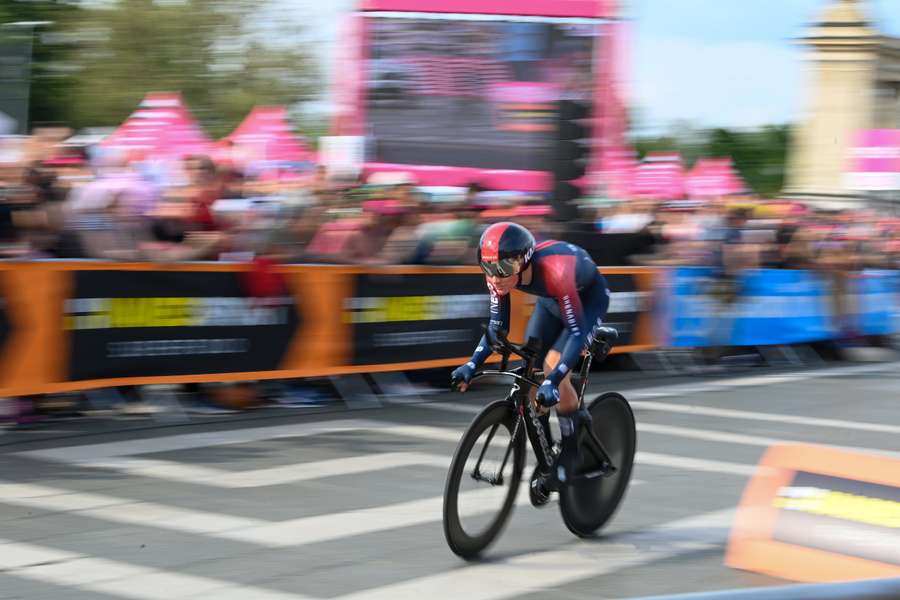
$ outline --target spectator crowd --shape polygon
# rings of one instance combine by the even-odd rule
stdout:
[[[808,268],[840,272],[868,267],[896,268],[898,263],[900,219],[866,210],[820,212],[796,202],[745,197],[657,200],[638,198],[583,206],[579,221],[563,223],[555,221],[547,199],[541,195],[484,190],[474,181],[460,189],[422,187],[407,173],[375,173],[363,178],[330,175],[323,165],[302,170],[253,171],[225,161],[215,164],[208,156],[186,156],[163,164],[149,161],[131,162],[114,151],[95,151],[63,143],[50,132],[33,137],[12,161],[7,153],[0,157],[0,256],[7,259],[86,258],[126,261],[245,260],[264,255],[281,262],[389,264],[473,264],[477,240],[483,227],[499,220],[515,220],[532,229],[539,238],[565,238],[573,232],[603,256],[605,265],[715,265],[730,268]]]
[[[741,270],[756,268],[798,268],[815,270],[831,282],[836,304],[845,296],[849,274],[864,268],[897,269],[900,264],[900,219],[870,210],[818,211],[798,202],[744,197],[663,200],[639,198],[582,205],[577,221],[558,222],[545,195],[485,190],[475,180],[466,187],[450,189],[421,186],[408,173],[370,173],[365,178],[331,173],[322,165],[299,169],[258,170],[197,154],[163,162],[131,162],[124,155],[66,142],[67,135],[50,129],[17,141],[16,150],[0,151],[0,259],[101,259],[121,261],[258,260],[299,263],[474,265],[478,239],[484,227],[495,221],[514,220],[531,229],[539,239],[565,239],[584,245],[606,265],[675,266],[714,266],[719,274],[723,297],[735,292],[732,283]],[[837,314],[846,313],[846,307],[835,306]]]

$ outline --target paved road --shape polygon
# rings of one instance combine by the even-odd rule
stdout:
[[[450,456],[466,423],[490,394],[431,397],[428,403],[391,405],[381,409],[226,422],[64,438],[35,434],[35,443],[26,443],[27,434],[6,434],[0,452],[0,598],[139,599],[207,598],[224,599],[491,599],[560,597],[597,600],[783,583],[721,565],[732,512],[761,453],[774,441],[793,440],[866,448],[878,452],[900,452],[899,372],[896,363],[836,367],[818,371],[706,380],[642,388],[639,381],[628,386],[639,424],[639,458],[626,502],[600,540],[576,540],[566,530],[554,505],[541,510],[521,505],[485,563],[469,565],[455,558],[445,546],[440,520],[443,483]],[[880,432],[865,428],[865,423],[880,424]]]

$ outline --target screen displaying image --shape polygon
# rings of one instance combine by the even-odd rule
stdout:
[[[370,17],[368,28],[367,96],[368,160],[376,162],[473,167],[491,169],[547,170],[555,123],[555,103],[561,98],[590,100],[594,86],[593,57],[600,24],[592,22],[538,22],[533,20],[509,21],[477,16],[455,17],[440,18]]]

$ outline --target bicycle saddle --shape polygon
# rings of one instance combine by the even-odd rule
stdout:
[[[617,330],[615,328],[606,326],[598,326],[593,329],[592,336],[595,340],[599,339],[609,344],[610,343],[618,339],[619,335]]]

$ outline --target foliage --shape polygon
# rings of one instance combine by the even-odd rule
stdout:
[[[71,0],[8,0],[0,3],[0,22],[25,21],[52,21],[52,25],[42,26],[34,44],[35,64],[32,77],[32,123],[45,121],[64,122],[75,127],[119,125],[148,92],[179,92],[210,134],[220,136],[238,124],[255,105],[293,104],[313,96],[319,78],[312,59],[298,45],[302,32],[289,30],[283,22],[254,31],[252,15],[258,4],[250,0],[125,0],[79,5]]]
[[[115,125],[127,116],[146,93],[157,91],[180,91],[188,105],[210,133],[219,136],[229,131],[256,105],[293,103],[310,96],[316,83],[316,73],[311,60],[302,50],[291,46],[274,47],[249,32],[246,26],[255,3],[245,0],[185,0],[178,2],[162,2],[150,0],[120,0],[112,7],[84,11],[78,27],[84,33],[79,83],[72,101],[72,120],[77,125]]]
[[[745,132],[735,132],[723,129],[717,129],[712,132],[708,150],[711,156],[731,156],[737,169],[751,189],[764,196],[777,194],[784,185],[785,166],[790,138],[790,130],[788,126],[767,126],[761,129]]]

